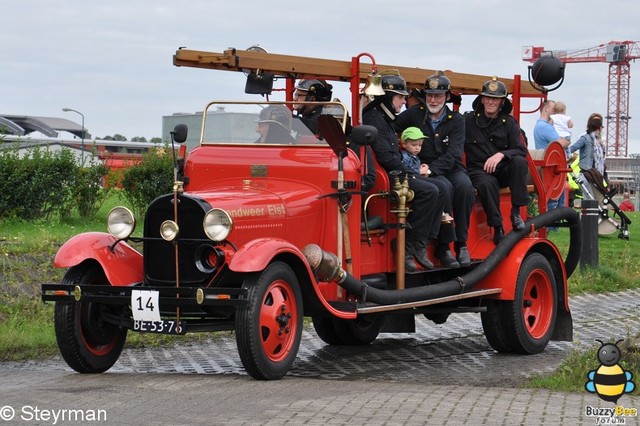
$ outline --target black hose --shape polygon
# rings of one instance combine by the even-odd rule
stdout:
[[[440,283],[427,286],[410,288],[402,290],[382,290],[369,286],[345,273],[337,283],[349,292],[358,296],[364,296],[367,301],[385,305],[427,300],[461,293],[470,289],[494,270],[520,240],[530,234],[532,225],[536,230],[565,220],[570,228],[570,244],[565,263],[567,278],[573,273],[579,262],[582,243],[582,238],[579,213],[572,208],[566,207],[555,209],[541,215],[532,218],[527,221],[523,230],[510,232],[481,264],[462,277]]]

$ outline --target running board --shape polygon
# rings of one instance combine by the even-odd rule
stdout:
[[[380,305],[357,308],[356,310],[358,314],[367,314],[416,308],[425,306],[432,305],[465,299],[479,297],[501,293],[502,289],[497,288],[495,289],[488,289],[468,292],[460,294],[421,301],[404,303],[389,305]]]

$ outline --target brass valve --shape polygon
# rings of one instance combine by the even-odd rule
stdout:
[[[411,210],[408,207],[408,203],[413,200],[414,196],[414,192],[410,189],[409,184],[409,180],[408,174],[405,174],[404,178],[401,182],[399,173],[394,176],[394,181],[392,190],[395,194],[398,204],[396,209],[391,211],[397,214],[399,218],[406,218]]]

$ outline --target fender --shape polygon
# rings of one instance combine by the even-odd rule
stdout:
[[[101,266],[110,284],[114,286],[126,286],[143,281],[143,256],[129,245],[122,241],[116,245],[113,252],[108,248],[117,240],[108,233],[98,232],[87,232],[75,236],[68,240],[58,251],[54,259],[54,268],[68,268],[79,264],[86,260],[91,259],[97,261]]]
[[[537,240],[533,238],[524,238],[518,242],[510,252],[489,275],[476,285],[476,289],[494,288],[498,287],[503,289],[501,293],[490,297],[500,300],[515,300],[515,288],[520,266],[527,255],[532,252],[541,252],[541,245],[544,245],[544,251],[552,250],[562,268],[561,274],[565,275],[564,263],[560,254],[555,246],[545,241]],[[564,301],[558,302],[567,305],[566,296]],[[567,289],[563,289],[563,294],[567,295]],[[548,258],[548,252],[543,254]]]
[[[315,276],[302,252],[297,247],[285,240],[276,238],[262,238],[253,240],[241,247],[233,256],[229,264],[229,269],[235,272],[240,272],[244,273],[261,271],[265,269],[274,257],[284,254],[288,254],[297,257],[306,270],[306,277],[310,283],[317,300],[320,301],[324,308],[333,315],[345,319],[355,319],[357,315],[356,311],[350,312],[346,312],[338,310],[329,304],[322,294],[318,286]],[[301,286],[304,286],[305,279],[300,279]]]

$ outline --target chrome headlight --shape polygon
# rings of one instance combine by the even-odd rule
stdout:
[[[179,232],[179,228],[178,224],[171,220],[165,220],[160,226],[160,234],[163,239],[167,241],[173,241],[177,237]]]
[[[214,241],[222,241],[226,239],[232,230],[233,223],[230,215],[224,210],[215,208],[209,211],[204,217],[203,224],[204,231],[209,238]]]
[[[136,223],[133,213],[125,207],[119,206],[112,209],[109,213],[107,219],[107,227],[109,234],[118,239],[126,239],[133,233]]]

